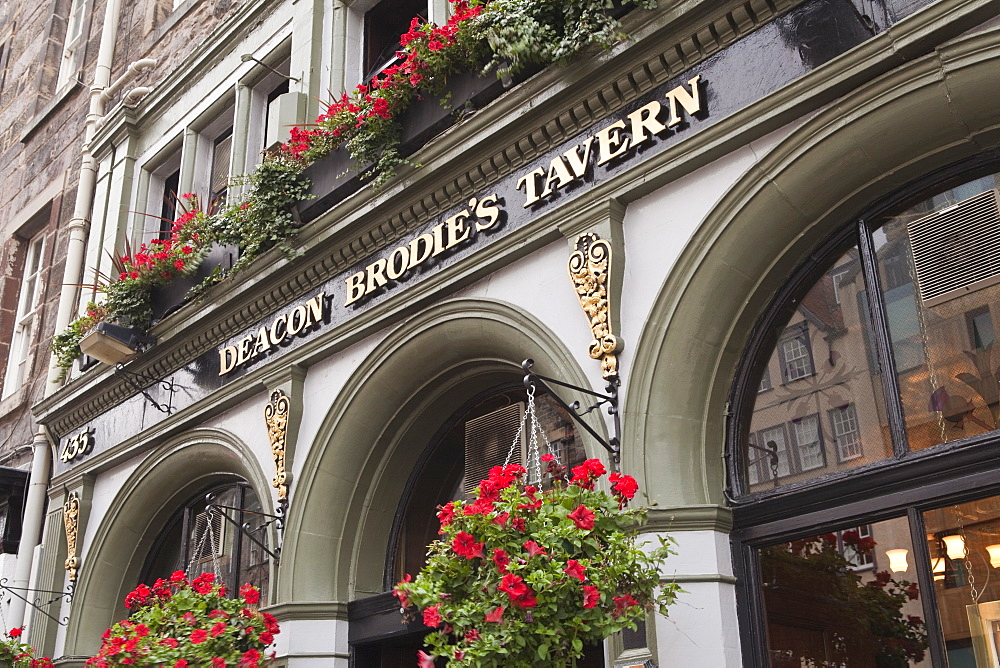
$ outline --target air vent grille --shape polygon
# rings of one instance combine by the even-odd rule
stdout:
[[[1000,217],[996,191],[991,190],[966,200],[947,209],[912,222],[908,227],[920,297],[928,307],[1000,282]]]
[[[466,494],[471,494],[482,479],[486,478],[490,469],[495,465],[504,465],[524,415],[524,403],[515,403],[467,421],[465,427],[465,471],[463,488]],[[522,432],[519,444],[509,462],[523,464],[524,436]]]

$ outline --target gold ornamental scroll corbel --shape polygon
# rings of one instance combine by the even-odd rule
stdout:
[[[272,486],[277,489],[278,502],[282,505],[287,504],[288,480],[285,463],[286,457],[286,447],[290,406],[290,399],[282,390],[276,389],[271,393],[269,402],[264,410],[264,414],[275,465],[275,475],[272,481]]]
[[[590,344],[589,353],[592,358],[601,362],[603,377],[608,380],[618,377],[618,355],[623,347],[623,342],[612,330],[610,286],[613,254],[611,243],[591,232],[578,236],[575,242],[575,250],[571,253],[568,264],[568,270],[580,303],[589,321],[593,339]]]
[[[80,562],[77,552],[80,506],[80,498],[78,492],[73,492],[67,498],[63,506],[63,517],[65,529],[67,548],[67,558],[64,563],[70,582],[75,582]]]

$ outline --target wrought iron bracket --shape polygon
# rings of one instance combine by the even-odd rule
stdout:
[[[59,625],[66,626],[69,620],[68,616],[61,619],[56,618],[44,609],[62,599],[67,603],[72,603],[75,584],[70,581],[66,591],[62,591],[10,586],[7,578],[0,578],[0,589],[21,600]],[[43,594],[51,596],[48,600],[42,601],[38,598],[30,599],[20,592],[27,594]]]
[[[118,363],[115,368],[115,375],[120,377],[132,388],[144,396],[148,403],[161,412],[170,415],[174,409],[172,405],[173,396],[177,390],[177,386],[172,380],[156,379],[144,374],[140,374],[127,370],[123,363]],[[150,386],[157,385],[169,393],[168,403],[164,404],[157,402],[147,391]]]
[[[611,470],[616,472],[620,469],[621,449],[621,428],[618,391],[620,380],[617,375],[608,378],[605,394],[537,374],[531,370],[534,364],[533,359],[525,359],[521,366],[525,374],[524,379],[524,387],[540,389],[549,393],[559,405],[569,413],[571,417],[607,450],[610,456]],[[613,417],[613,436],[607,440],[588,424],[582,417],[606,404],[608,415]],[[583,393],[596,398],[595,402],[583,409],[579,401],[568,404],[550,387],[549,383]]]
[[[209,493],[206,497],[206,511],[211,514],[217,513],[253,543],[266,552],[274,560],[276,564],[280,563],[280,547],[276,547],[272,550],[254,534],[262,532],[273,523],[278,531],[283,531],[284,516],[281,507],[278,515],[273,515],[257,511],[253,511],[214,503],[215,496]],[[267,519],[253,528],[249,521],[241,524],[228,515],[227,510],[259,517]]]
[[[766,447],[747,442],[747,447],[764,453],[756,458],[748,461],[748,467],[753,465],[762,460],[768,459],[772,474],[772,478],[775,482],[775,486],[777,486],[777,471],[779,463],[778,452],[778,448],[775,441],[768,441]]]

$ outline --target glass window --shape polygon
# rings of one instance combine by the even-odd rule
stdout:
[[[813,375],[813,362],[809,342],[809,331],[807,323],[803,322],[791,327],[783,336],[779,345],[784,383]]]
[[[194,577],[203,572],[213,572],[234,593],[243,583],[252,583],[260,589],[265,604],[269,577],[269,558],[264,550],[236,527],[245,525],[252,530],[262,525],[266,519],[261,516],[262,507],[255,493],[246,483],[231,483],[207,491],[192,499],[174,516],[156,539],[140,577],[140,582],[151,583],[158,578],[168,578],[173,571],[181,570]],[[219,505],[234,522],[229,522],[218,512],[208,513],[207,508],[209,496],[213,503]],[[254,537],[264,544],[268,544],[266,530],[253,531]]]
[[[829,410],[830,420],[839,459],[843,461],[862,456],[863,454],[856,411],[853,403]]]
[[[825,456],[820,436],[818,414],[792,421],[792,431],[796,444],[801,471],[805,471],[824,466],[825,462]]]
[[[428,0],[382,0],[364,15],[364,51],[363,78],[366,82],[386,67],[397,61],[396,52],[401,49],[400,36],[408,32],[411,21],[415,16],[426,22],[428,14]]]
[[[903,517],[856,528],[813,535],[765,547],[760,550],[761,589],[767,623],[767,651],[772,667],[833,666],[866,667],[897,666],[927,666],[928,635],[914,568],[907,519]]]
[[[995,175],[969,182],[922,201],[889,219],[873,235],[886,312],[910,449],[916,450],[992,431],[1000,424],[1000,395],[994,349],[995,330],[990,307],[1000,300],[1000,222]]]
[[[742,598],[747,665],[849,667],[911,666],[945,668],[997,668],[1000,664],[1000,464],[1000,352],[994,355],[997,337],[994,308],[1000,297],[1000,196],[996,174],[958,179],[915,195],[906,209],[859,222],[827,244],[831,249],[859,242],[845,251],[817,252],[791,283],[809,286],[794,295],[790,289],[772,308],[746,358],[756,360],[733,392],[740,405],[732,443],[743,448],[745,470],[736,470],[734,506],[734,539]],[[763,394],[758,383],[775,363],[782,369],[782,384]]]
[[[9,396],[25,383],[29,369],[32,337],[37,318],[42,286],[41,276],[44,241],[43,236],[39,235],[25,244],[26,250],[21,283],[15,315],[15,324],[10,346],[7,369],[3,387],[3,398]]]
[[[749,491],[761,490],[879,461],[892,455],[882,382],[871,333],[865,286],[860,267],[858,249],[854,246],[837,257],[787,318],[762,370],[762,380],[774,364],[782,369],[782,384],[769,391],[755,393],[749,433],[758,435],[747,447]],[[771,474],[769,442],[777,445],[779,483]],[[789,457],[784,433],[786,426],[795,448],[795,457]],[[823,442],[836,443],[837,456],[826,457]],[[836,276],[840,299],[835,299],[834,280]]]
[[[86,42],[84,31],[86,8],[86,0],[72,0],[69,14],[66,24],[66,32],[59,73],[57,87],[61,89],[76,77],[82,64],[82,58]]]

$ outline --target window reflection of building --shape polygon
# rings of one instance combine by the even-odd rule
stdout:
[[[992,667],[998,665],[993,635],[1000,611],[1000,497],[993,496],[996,477],[979,487],[932,486],[941,474],[961,476],[963,449],[996,446],[1000,415],[1000,357],[993,354],[997,336],[992,308],[1000,299],[1000,260],[994,259],[1000,238],[1000,180],[992,174],[942,189],[900,212],[851,230],[871,237],[851,246],[859,236],[843,233],[840,249],[803,280],[810,288],[774,309],[757,367],[744,390],[754,410],[746,412],[745,487],[748,508],[764,504],[770,524],[749,530],[758,541],[749,553],[759,573],[755,592],[768,628],[762,647],[772,665],[930,666],[932,654],[952,666]],[[822,502],[811,527],[795,516],[800,497]],[[758,383],[779,369],[783,384],[761,393]],[[850,485],[866,475],[872,490],[856,496]],[[915,479],[897,473],[905,463],[922,464]],[[808,346],[813,374],[804,374],[801,351]],[[850,495],[850,503],[840,508],[829,488]],[[882,478],[891,489],[876,488]]]

